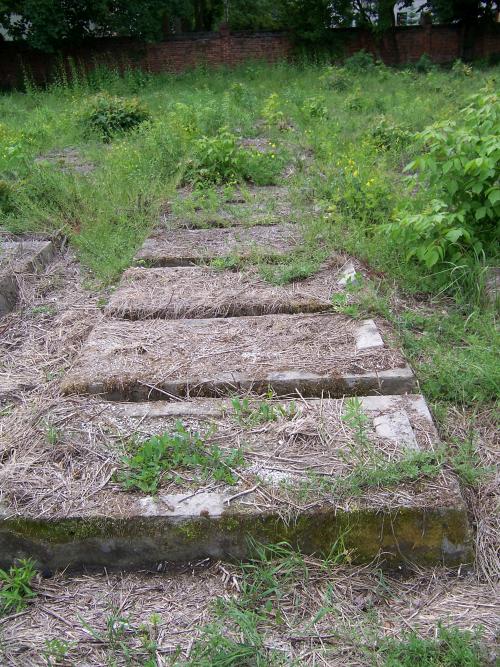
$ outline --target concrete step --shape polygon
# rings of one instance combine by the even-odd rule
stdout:
[[[303,211],[291,206],[289,188],[281,186],[248,186],[229,191],[221,187],[210,190],[210,194],[186,188],[178,191],[162,215],[161,221],[168,229],[183,228],[199,229],[204,228],[238,226],[274,225],[286,222],[297,222],[300,218]]]
[[[436,430],[422,395],[376,396],[347,400],[210,399],[189,401],[128,404],[111,404],[89,399],[63,399],[51,417],[59,426],[59,437],[45,453],[42,447],[35,469],[20,458],[12,463],[12,473],[24,478],[32,493],[4,497],[0,525],[0,566],[6,567],[17,558],[32,556],[42,567],[79,569],[85,567],[128,568],[156,567],[163,561],[185,561],[203,557],[228,558],[245,557],[250,539],[274,543],[286,541],[306,553],[327,554],[340,537],[352,563],[367,563],[380,556],[385,567],[467,563],[472,559],[471,536],[465,506],[456,479],[440,463]],[[217,462],[238,450],[239,460],[222,464],[231,477],[214,476],[211,468],[201,469],[198,464],[164,468],[155,495],[127,489],[119,481],[126,466],[123,455],[134,456],[144,442],[153,436],[178,432],[179,423],[204,452],[217,448]],[[48,496],[39,485],[54,485]],[[172,459],[168,449],[164,460],[169,466]]]
[[[0,238],[0,317],[11,311],[15,306],[19,292],[18,277],[24,274],[29,274],[40,270],[46,266],[53,257],[54,249],[52,242],[31,240],[19,241],[5,241]]]
[[[253,255],[269,259],[282,257],[296,248],[302,242],[302,233],[298,226],[291,224],[283,224],[271,226],[237,227],[206,229],[186,229],[158,230],[146,240],[136,256],[137,262],[143,262],[149,266],[188,266],[234,255],[240,258],[248,258]]]
[[[110,400],[156,400],[172,396],[215,396],[237,391],[265,392],[270,389],[280,396],[299,393],[305,396],[327,396],[338,397],[348,394],[390,394],[410,392],[415,386],[415,378],[399,351],[386,346],[376,324],[371,320],[357,322],[338,314],[310,314],[290,315],[283,314],[252,317],[209,319],[125,321],[104,320],[95,328],[85,344],[74,366],[63,381],[62,388],[65,393],[99,394]]]
[[[292,313],[319,312],[331,310],[331,296],[344,290],[346,265],[339,260],[329,262],[320,271],[309,278],[282,286],[274,286],[261,279],[257,270],[249,269],[237,273],[225,270],[219,270],[209,267],[133,268],[126,271],[117,290],[111,297],[105,313],[111,316],[135,320],[153,318],[173,319],[247,316],[274,313]]]

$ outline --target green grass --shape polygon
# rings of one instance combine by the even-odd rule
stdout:
[[[28,600],[36,596],[36,592],[32,589],[31,584],[36,575],[35,565],[34,562],[28,559],[23,559],[16,565],[11,566],[8,571],[0,569],[0,615],[18,612],[25,608]]]
[[[487,664],[480,628],[473,632],[437,624],[436,638],[424,638],[414,632],[403,633],[399,639],[387,639],[378,625],[376,610],[361,612],[356,626],[339,615],[335,599],[335,568],[348,562],[349,555],[345,550],[340,537],[328,558],[321,560],[303,556],[286,543],[271,545],[253,544],[253,558],[237,566],[239,595],[216,598],[212,606],[211,622],[205,626],[193,646],[189,660],[185,662],[173,657],[170,664],[180,667],[190,665],[194,667],[261,667],[302,664],[299,658],[292,662],[286,652],[273,647],[282,645],[276,638],[289,635],[291,628],[298,623],[293,636],[313,639],[317,633],[322,658],[327,665],[331,656],[335,663],[339,658],[338,647],[344,643],[351,647],[350,658],[357,658],[357,663],[382,667],[481,667]],[[390,604],[393,593],[391,585],[380,572],[378,582],[373,583],[373,595]],[[333,643],[319,639],[323,633],[334,639]]]
[[[151,437],[139,444],[130,443],[128,448],[132,452],[123,458],[123,469],[118,475],[118,479],[126,490],[139,490],[145,493],[156,493],[162,478],[176,481],[181,471],[190,471],[204,479],[210,478],[233,485],[237,480],[232,471],[233,467],[240,465],[244,462],[243,455],[239,448],[225,454],[218,445],[205,442],[213,434],[208,433],[203,436],[196,432],[188,431],[179,420],[172,432]]]
[[[439,625],[436,639],[424,639],[415,634],[409,634],[404,639],[385,642],[381,648],[382,659],[380,664],[386,667],[481,667],[486,664],[486,657],[479,640],[479,634],[461,630],[457,628],[445,628]]]

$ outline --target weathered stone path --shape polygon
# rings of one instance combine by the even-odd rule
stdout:
[[[205,478],[185,470],[161,484],[157,495],[125,491],[113,478],[97,489],[89,506],[82,501],[77,512],[49,503],[39,517],[7,513],[0,525],[0,566],[21,555],[32,555],[46,567],[155,567],[156,563],[209,556],[221,558],[246,555],[249,537],[262,541],[287,541],[308,553],[327,553],[340,535],[355,562],[368,562],[381,554],[387,567],[411,563],[456,565],[471,561],[470,532],[465,505],[455,476],[442,469],[437,478],[406,478],[389,487],[382,482],[357,483],[368,469],[379,473],[410,460],[418,467],[418,456],[433,456],[439,440],[424,399],[417,392],[416,379],[401,353],[391,343],[391,333],[385,322],[359,321],[330,311],[331,297],[356,276],[355,264],[331,259],[314,277],[282,287],[269,286],[251,267],[237,273],[199,265],[231,254],[240,257],[285,255],[301,243],[300,227],[286,224],[263,227],[158,230],[137,254],[137,260],[149,266],[129,269],[62,384],[63,394],[81,402],[62,422],[76,449],[82,437],[108,444],[173,432],[180,424],[222,453],[241,451],[245,463],[231,469],[232,481]],[[79,486],[68,481],[65,493],[76,498]],[[117,470],[121,466],[120,455],[115,453]]]

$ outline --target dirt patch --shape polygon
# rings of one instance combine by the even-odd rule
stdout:
[[[108,315],[130,319],[163,318],[167,319],[241,316],[277,313],[321,312],[331,309],[331,296],[344,288],[341,283],[343,266],[340,259],[331,261],[312,277],[283,286],[273,286],[260,278],[258,270],[251,268],[237,272],[217,270],[209,267],[188,267],[147,269],[135,268],[126,271],[118,289],[112,296],[107,311]]]
[[[136,260],[144,262],[152,266],[183,266],[205,262],[234,255],[244,259],[253,256],[273,258],[285,255],[295,249],[302,242],[302,233],[296,226],[289,224],[244,228],[159,230],[146,240],[143,246],[136,256]]]
[[[35,163],[48,163],[56,165],[62,172],[67,173],[75,172],[86,175],[95,170],[95,165],[84,158],[76,147],[68,147],[63,149],[49,151],[35,158]]]

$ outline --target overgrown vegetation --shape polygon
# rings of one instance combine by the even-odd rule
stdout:
[[[210,478],[230,484],[235,484],[237,479],[232,471],[233,467],[243,464],[243,453],[238,449],[226,454],[215,444],[206,443],[211,434],[201,435],[186,429],[182,422],[178,421],[173,431],[149,438],[138,445],[133,442],[128,445],[132,453],[123,459],[124,470],[118,474],[118,478],[125,489],[132,490],[136,489],[146,493],[156,493],[162,478],[176,480],[182,471],[189,471],[204,479]]]
[[[412,632],[400,640],[385,641],[381,647],[381,652],[384,667],[481,667],[486,664],[486,656],[480,641],[480,632],[474,632],[462,631],[457,628],[446,628],[440,625],[437,630],[437,637],[433,639],[425,639]]]
[[[133,129],[149,118],[149,113],[136,98],[126,99],[101,93],[94,98],[82,118],[83,127],[90,135],[94,134],[104,142],[109,142],[116,135]]]
[[[296,406],[294,400],[288,405],[273,403],[266,400],[258,401],[251,401],[247,398],[234,398],[231,402],[235,418],[242,426],[249,427],[253,427],[258,424],[275,421],[280,418],[292,418],[296,412]]]
[[[263,278],[276,285],[311,276],[331,251],[346,250],[386,276],[382,281],[335,297],[334,309],[357,318],[370,311],[391,318],[429,399],[482,405],[497,397],[500,381],[494,346],[499,345],[494,312],[484,297],[488,266],[498,265],[495,223],[499,209],[498,160],[498,98],[494,90],[498,70],[456,65],[451,72],[433,68],[425,74],[414,69],[390,70],[363,53],[349,59],[345,67],[304,64],[300,66],[248,64],[232,72],[211,72],[209,80],[201,69],[181,75],[151,76],[134,70],[121,75],[99,67],[84,76],[75,69],[71,81],[65,72],[45,92],[28,85],[26,93],[4,94],[0,99],[0,226],[10,231],[60,231],[67,234],[94,279],[107,284],[117,279],[155,223],[167,198],[178,216],[225,222],[232,198],[248,199],[243,182],[282,184],[289,188],[292,209],[305,234],[304,245],[284,260],[270,262],[254,257]],[[86,136],[81,113],[97,98],[148,109],[150,118],[127,133],[131,119],[109,124],[105,113],[103,132]],[[403,313],[391,307],[393,282],[417,305]],[[183,200],[174,197],[175,187],[184,180],[193,191]],[[261,214],[279,222],[281,212],[267,203]],[[238,268],[237,255],[218,262],[219,268]],[[252,224],[244,204],[235,216],[244,224]],[[64,153],[72,150],[72,163],[64,164]],[[403,170],[410,163],[410,180]],[[430,308],[417,307],[424,300]]]

